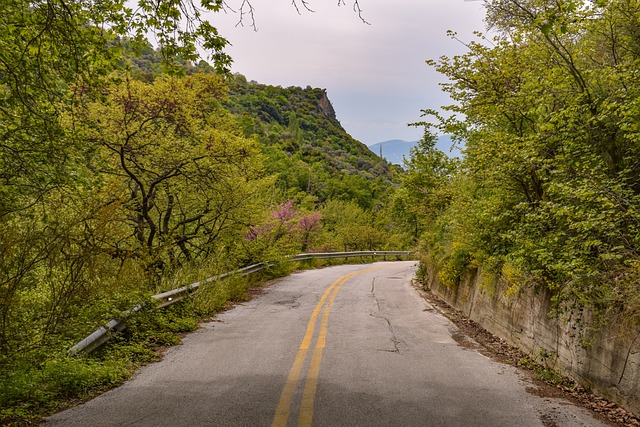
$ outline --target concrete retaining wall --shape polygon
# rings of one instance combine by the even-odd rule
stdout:
[[[510,296],[504,296],[509,285],[500,282],[489,289],[483,283],[481,273],[474,271],[466,273],[456,288],[448,288],[440,283],[433,269],[428,267],[427,286],[435,293],[490,332],[502,338],[558,371],[576,380],[581,384],[618,403],[635,414],[640,414],[640,331],[621,331],[619,324],[609,324],[595,333],[585,330],[590,321],[588,313],[575,313],[567,319],[550,318],[551,304],[550,296],[545,290],[523,289]]]

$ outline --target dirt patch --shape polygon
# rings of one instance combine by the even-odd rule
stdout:
[[[283,278],[279,277],[260,283],[249,288],[247,292],[248,300],[252,299],[261,295],[268,291],[270,287],[280,282]]]
[[[452,333],[453,339],[465,348],[475,348],[483,354],[497,361],[515,366],[531,381],[534,386],[526,388],[528,392],[543,398],[563,398],[589,410],[599,419],[612,425],[628,427],[640,427],[640,418],[622,408],[617,404],[599,396],[595,395],[569,378],[561,377],[555,372],[553,382],[544,379],[539,373],[546,368],[534,363],[528,355],[516,347],[509,344],[504,340],[490,333],[433,293],[422,288],[418,283],[414,286],[422,296],[426,300],[436,309],[452,321],[457,326],[458,331]],[[543,425],[551,427],[556,425],[551,418],[542,419]],[[468,339],[462,335],[470,338],[479,344],[480,348],[470,344]]]
[[[556,422],[552,419],[552,417],[546,414],[545,414],[540,417],[540,418],[542,422],[545,427],[559,427]]]
[[[481,349],[476,342],[466,335],[457,331],[451,331],[452,337],[458,344],[460,346],[464,348],[476,349],[477,350]]]

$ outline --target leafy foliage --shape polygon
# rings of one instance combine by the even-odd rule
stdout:
[[[382,209],[395,177],[389,167],[342,130],[325,92],[319,89],[279,88],[249,83],[243,77],[225,74],[231,59],[223,52],[227,41],[202,17],[205,12],[216,12],[229,5],[221,1],[138,0],[135,10],[122,0],[45,0],[39,1],[11,0],[2,3],[0,49],[0,363],[0,423],[28,420],[44,410],[57,410],[57,401],[91,394],[94,390],[121,382],[135,366],[155,359],[154,347],[178,343],[179,333],[194,329],[198,318],[211,315],[231,301],[244,299],[249,282],[232,280],[216,286],[166,315],[147,308],[130,317],[129,334],[96,358],[69,359],[64,352],[74,343],[132,306],[149,300],[149,295],[260,260],[303,250],[319,250],[336,247],[379,248],[393,241]],[[336,224],[326,220],[344,206],[357,213]],[[197,45],[207,49],[214,64],[198,61]],[[144,37],[151,31],[162,47],[155,51]],[[256,239],[245,238],[257,230]]]
[[[488,21],[500,32],[491,42],[478,33],[478,40],[467,44],[468,54],[429,62],[451,81],[443,86],[457,103],[447,108],[462,117],[442,120],[440,127],[466,141],[465,160],[451,186],[454,196],[438,220],[429,240],[440,258],[457,257],[461,249],[469,254],[468,266],[481,266],[486,270],[520,277],[526,283],[539,283],[553,291],[558,308],[571,306],[586,307],[612,316],[619,313],[637,326],[637,286],[629,283],[637,272],[640,193],[639,83],[637,72],[640,61],[638,46],[640,4],[633,0],[598,2],[527,0],[488,0]]]
[[[392,201],[392,213],[396,221],[403,226],[406,232],[412,235],[414,239],[418,239],[425,231],[428,226],[439,216],[449,203],[451,196],[448,192],[449,184],[458,167],[459,161],[455,158],[449,158],[446,154],[435,147],[436,138],[427,130],[424,136],[411,151],[410,158],[405,160],[406,173],[401,178],[402,185],[394,194]]]
[[[304,89],[297,87],[282,88],[249,82],[242,75],[235,75],[230,84],[230,92],[225,104],[236,117],[246,136],[255,137],[261,142],[266,159],[265,165],[268,172],[278,175],[277,186],[288,198],[301,199],[309,195],[315,198],[316,202],[322,203],[330,199],[355,200],[365,209],[376,209],[390,189],[394,175],[390,165],[380,159],[365,146],[348,135],[335,117],[335,113],[324,90],[308,87]]]
[[[251,220],[255,208],[253,204],[268,182],[261,179],[262,173],[261,158],[254,142],[241,137],[229,114],[222,109],[217,102],[224,92],[224,86],[220,78],[214,75],[200,74],[182,78],[160,78],[148,84],[126,78],[101,91],[101,99],[89,104],[79,114],[76,135],[98,147],[100,151],[92,156],[90,167],[101,171],[106,191],[96,197],[104,200],[104,207],[115,205],[122,211],[122,218],[117,220],[128,230],[121,240],[111,243],[110,248],[112,255],[124,258],[129,256],[146,257],[159,268],[205,258],[223,246],[227,246]]]
[[[160,15],[153,15],[150,3],[141,2],[141,8],[134,11],[120,1],[35,1],[12,0],[3,3],[0,19],[4,30],[0,36],[0,170],[0,252],[3,256],[0,262],[0,360],[24,349],[56,343],[87,329],[80,324],[90,318],[97,322],[108,310],[99,314],[90,307],[106,307],[98,301],[118,302],[121,290],[133,298],[137,284],[146,282],[140,266],[117,253],[105,251],[105,247],[119,245],[124,230],[117,218],[117,198],[108,201],[109,186],[105,186],[103,170],[92,162],[101,156],[100,145],[76,132],[84,102],[99,102],[91,97],[105,87],[105,77],[120,65],[122,51],[117,40],[118,36],[131,35],[131,45],[147,43],[141,36],[147,27],[162,22],[158,35],[163,41],[164,63],[170,68],[172,57],[190,58],[195,51],[195,40],[199,38],[213,50],[219,67],[224,68],[228,57],[216,54],[224,43],[211,27],[200,25],[199,14],[184,16],[194,4],[177,2],[154,2]],[[219,10],[220,2],[208,2],[203,9]],[[123,286],[118,282],[125,277],[131,278],[132,287]],[[187,27],[177,30],[177,26],[187,23]]]

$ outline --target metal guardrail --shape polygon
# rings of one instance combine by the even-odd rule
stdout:
[[[150,298],[157,301],[157,308],[162,308],[175,303],[198,290],[202,285],[236,275],[245,276],[263,270],[272,266],[273,262],[264,262],[245,267],[241,269],[208,278],[179,288],[154,295]],[[129,310],[125,311],[119,319],[113,319],[107,324],[99,328],[91,334],[76,344],[68,351],[69,355],[74,356],[82,352],[89,353],[99,348],[109,340],[115,334],[124,330],[127,326],[125,321],[129,316],[142,309],[143,305],[139,304]],[[315,259],[328,259],[358,257],[374,257],[381,256],[386,260],[387,255],[397,257],[411,255],[410,251],[359,251],[357,252],[343,252],[311,253],[301,254],[287,258],[287,261],[294,262]]]
[[[266,262],[248,266],[238,270],[211,277],[201,281],[193,283],[189,285],[152,296],[151,298],[159,301],[157,307],[162,308],[177,302],[186,296],[198,290],[201,285],[223,279],[230,276],[236,275],[245,276],[252,273],[260,271],[267,268],[273,264]]]
[[[299,261],[313,259],[327,259],[338,258],[361,257],[371,256],[372,257],[381,256],[385,258],[388,256],[407,256],[411,254],[411,252],[405,251],[360,251],[356,252],[337,252],[315,253],[300,254],[290,258],[289,261]]]

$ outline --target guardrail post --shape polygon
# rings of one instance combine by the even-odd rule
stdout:
[[[241,269],[208,278],[200,282],[196,282],[189,285],[155,295],[151,297],[156,303],[156,308],[162,308],[175,303],[199,289],[201,285],[235,275],[245,276],[272,266],[272,262],[267,261],[245,267]],[[82,352],[89,353],[100,347],[110,339],[112,335],[124,330],[127,326],[124,320],[134,313],[143,308],[141,303],[131,309],[123,312],[120,319],[113,319],[107,324],[79,342],[67,352],[71,355],[76,355]],[[375,261],[376,256],[382,256],[387,261],[387,253],[392,257],[395,253],[397,260],[403,254],[408,258],[411,252],[405,252],[383,251],[379,252],[371,251],[361,251],[347,252],[345,244],[345,252],[301,254],[291,257],[290,261],[317,259],[328,259],[344,257],[346,262],[351,257],[359,257],[364,259],[368,255],[372,256],[372,261]]]

